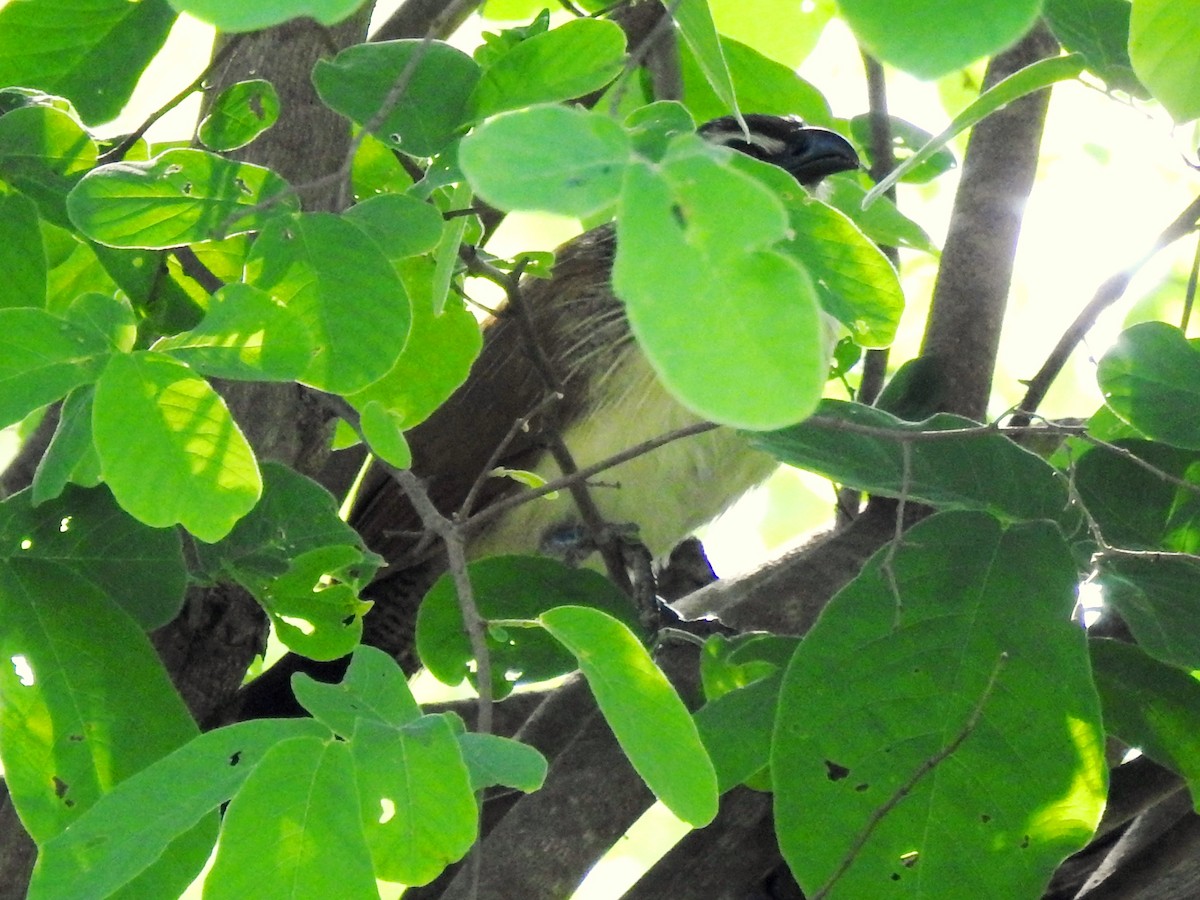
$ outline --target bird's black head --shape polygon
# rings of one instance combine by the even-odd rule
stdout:
[[[861,166],[858,155],[846,139],[831,130],[805,125],[799,118],[759,114],[748,114],[743,117],[749,130],[749,138],[735,117],[727,116],[707,122],[697,132],[708,141],[725,146],[781,168],[793,175],[806,188],[814,188],[824,177],[838,172],[855,170]]]

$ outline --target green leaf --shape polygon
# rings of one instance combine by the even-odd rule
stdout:
[[[1072,621],[1078,576],[1069,549],[1053,525],[1042,522],[1006,528],[981,513],[942,513],[907,531],[899,547],[880,550],[855,580],[836,596],[801,643],[784,677],[771,759],[777,835],[786,860],[806,894],[833,884],[835,896],[868,897],[908,892],[927,896],[1039,897],[1061,860],[1090,840],[1104,805],[1106,772],[1100,709],[1091,678],[1083,629]]]
[[[258,0],[248,3],[237,0],[170,0],[171,5],[180,12],[185,12],[226,32],[243,32],[260,30],[301,17],[310,17],[325,25],[335,25],[362,6],[365,0]]]
[[[313,213],[269,225],[259,236],[246,262],[246,282],[282,302],[315,338],[318,350],[300,380],[320,389],[336,393],[355,392],[381,377],[391,368],[406,343],[412,310],[403,284],[387,258],[373,242],[364,240],[362,230],[333,214]]]
[[[0,244],[0,271],[5,272],[5,282],[0,288],[0,308],[21,307],[44,307],[47,297],[47,258],[36,207],[32,201],[18,193],[0,197],[0,222],[4,222],[4,240]]]
[[[1100,582],[1105,591],[1105,600],[1113,605],[1132,632],[1143,650],[1163,662],[1190,670],[1200,669],[1200,638],[1194,626],[1200,611],[1200,597],[1195,589],[1200,580],[1200,566],[1185,559],[1123,558],[1116,560],[1106,560],[1101,571]]]
[[[61,398],[73,389],[96,379],[104,367],[111,347],[104,337],[93,330],[34,308],[0,309],[0,427],[13,424],[34,410]]]
[[[364,645],[356,648],[342,683],[335,685],[319,682],[300,671],[292,676],[292,685],[298,701],[319,721],[344,738],[352,737],[360,719],[367,719],[385,725],[398,728],[416,721],[422,714],[410,690],[404,673],[393,658],[374,647]]]
[[[161,48],[176,17],[166,0],[142,0],[133,4],[127,0],[42,0],[6,4],[0,12],[0,85],[21,85],[68,97],[88,124],[101,124],[117,117],[127,102],[146,67]]]
[[[401,275],[413,300],[412,331],[403,351],[391,369],[380,379],[346,398],[360,413],[370,402],[377,402],[398,416],[404,428],[411,428],[425,419],[447,399],[466,379],[482,347],[482,331],[478,321],[459,296],[448,297],[441,313],[435,315],[430,294],[433,265],[427,258],[405,261],[400,267]]]
[[[716,422],[754,429],[775,428],[801,420],[813,410],[824,386],[827,362],[816,290],[802,266],[768,248],[785,233],[786,222],[778,199],[753,179],[710,156],[698,139],[690,136],[699,152],[669,160],[663,173],[641,164],[630,167],[622,193],[612,285],[626,305],[632,329],[659,378],[676,397],[699,415]]]
[[[442,232],[443,216],[436,206],[404,194],[381,194],[366,199],[347,210],[343,217],[358,226],[373,239],[388,258],[394,261],[426,253],[436,248]]]
[[[867,191],[855,181],[849,178],[832,177],[822,183],[821,193],[823,201],[847,215],[875,245],[908,248],[935,255],[940,252],[927,233],[917,222],[900,212],[895,203],[886,197],[879,198],[867,208],[862,207]]]
[[[635,153],[657,163],[666,155],[671,139],[678,135],[695,132],[695,122],[685,106],[675,101],[656,101],[633,111],[626,119],[624,124],[630,135]]]
[[[293,381],[307,370],[316,354],[312,337],[305,322],[292,310],[264,291],[242,282],[225,284],[212,296],[205,318],[193,329],[155,342],[153,349],[178,359],[199,373],[212,377],[266,381]]]
[[[570,604],[592,606],[637,627],[631,603],[608,579],[591,570],[570,568],[555,560],[543,557],[497,556],[479,560],[467,567],[479,612],[486,619],[533,619],[549,608]],[[422,662],[433,676],[447,684],[455,685],[472,675],[471,659],[475,658],[465,631],[453,579],[444,574],[424,598],[417,617],[416,642]],[[516,685],[546,680],[575,670],[575,659],[538,629],[507,628],[500,630],[490,629],[487,636],[496,698],[504,698]]]
[[[830,0],[813,0],[800,4],[785,0],[709,0],[709,5],[718,31],[726,41],[732,37],[792,69],[797,68],[816,46],[826,26],[836,13],[836,4]],[[756,111],[760,109],[746,100],[737,81],[736,67],[726,42],[725,49],[744,108]]]
[[[740,107],[758,113],[782,115],[799,115],[806,123],[827,126],[832,125],[832,114],[828,101],[816,87],[798,75],[794,69],[767,57],[754,48],[723,36],[721,45]],[[733,112],[732,102],[718,95],[703,72],[693,52],[683,45],[680,55],[683,98],[687,108],[699,123]]]
[[[961,417],[941,413],[920,423],[902,422],[884,411],[844,401],[822,400],[816,418],[776,433],[751,435],[752,443],[784,462],[825,475],[837,483],[875,494],[899,496],[945,508],[985,510],[1004,519],[1057,519],[1063,516],[1068,500],[1066,482],[1051,466],[1000,434],[980,433],[937,439],[918,439],[909,443],[909,460],[906,468],[903,441],[884,435],[966,428],[980,429],[984,426]],[[856,426],[882,430],[880,436],[852,432]]]
[[[87,487],[93,487],[100,483],[100,468],[92,437],[92,405],[95,385],[85,385],[72,391],[67,395],[60,410],[59,423],[47,449],[38,463],[32,483],[32,501],[35,506],[60,496],[69,481]]]
[[[68,195],[67,208],[72,222],[82,233],[101,243],[116,247],[162,249],[255,231],[297,210],[299,202],[285,181],[269,169],[229,160],[201,150],[181,148],[168,150],[149,161],[108,164],[90,171]]]
[[[1083,58],[1075,53],[1071,55],[1040,60],[1007,77],[983,93],[952,120],[948,126],[915,154],[906,160],[868,192],[863,204],[871,204],[910,172],[941,151],[953,138],[997,110],[1022,97],[1061,81],[1075,79],[1084,68]],[[978,15],[973,7],[963,6],[964,10],[969,9],[973,21]],[[937,40],[945,40],[944,35],[937,31]]]
[[[335,545],[302,552],[292,560],[287,571],[272,580],[259,597],[281,641],[290,649],[313,659],[325,661],[341,658],[349,653],[359,644],[362,634],[362,617],[372,604],[359,599],[352,578],[359,572],[363,555],[357,547],[346,545]],[[342,573],[347,570],[354,574],[348,577]]]
[[[148,351],[114,355],[97,383],[93,413],[93,433],[105,480],[122,507],[144,523],[159,528],[179,523],[205,542],[219,541],[255,505],[261,492],[261,477],[252,451],[221,398],[206,381],[169,356]]]
[[[783,675],[780,671],[738,689],[734,690],[708,703],[695,714],[696,726],[716,772],[721,793],[745,782],[768,765],[777,703]]]
[[[204,885],[204,898],[244,898],[254,896],[301,898],[336,898],[375,900],[378,892],[357,804],[355,762],[346,742],[312,736],[285,739],[267,751],[225,810],[215,858]]]
[[[412,453],[403,432],[405,424],[401,416],[391,411],[377,400],[370,400],[364,406],[360,420],[363,435],[373,454],[383,461],[397,468],[406,469],[412,466]]]
[[[361,719],[350,745],[357,769],[361,815],[377,878],[420,886],[433,880],[446,866],[462,858],[477,839],[477,809],[469,777],[449,716],[426,716],[398,730],[369,719]]]
[[[438,41],[405,40],[354,45],[330,60],[317,61],[312,77],[322,102],[361,126],[373,123],[401,78],[406,78],[404,89],[371,132],[392,148],[414,156],[427,157],[441,152],[468,124],[469,97],[480,76],[480,68],[467,54]]]
[[[1111,640],[1093,640],[1089,644],[1097,688],[1102,702],[1105,725],[1109,732],[1185,778],[1192,793],[1200,789],[1200,684],[1192,674],[1154,660],[1136,647]]]
[[[210,854],[216,831],[218,807],[235,794],[269,750],[288,739],[301,736],[328,737],[328,730],[308,719],[266,720],[241,723],[203,734],[124,781],[73,823],[71,828],[41,847],[29,894],[31,900],[68,897],[107,896],[129,882],[159,858],[170,844],[208,816],[207,847],[191,869],[183,871],[190,882]],[[172,798],[169,804],[162,803],[163,796]]]
[[[681,34],[709,84],[726,110],[740,115],[739,105],[732,78],[722,50],[722,43],[716,29],[707,0],[679,0],[672,8],[672,14]]]
[[[1200,43],[1200,0],[1138,0],[1132,7],[1129,40],[1129,53],[1134,71],[1155,98],[1159,100],[1177,122],[1185,122],[1200,117],[1200,63],[1193,49]]]
[[[631,154],[630,137],[617,123],[599,113],[557,106],[544,106],[499,116],[476,129],[461,142],[458,159],[473,188],[490,203],[502,209],[540,210],[578,217],[596,216],[612,207],[621,191],[622,177]]]
[[[54,562],[96,586],[148,632],[173,620],[183,604],[186,574],[180,540],[176,531],[148,528],[127,515],[104,488],[86,490],[68,485],[59,497],[33,507],[29,490],[20,492],[0,503],[0,559],[37,559]]]
[[[872,55],[920,78],[930,80],[965,67],[979,58],[999,52],[1017,41],[1032,27],[1041,10],[1041,0],[993,0],[947,3],[942,0],[914,0],[899,6],[888,0],[842,0],[838,7],[860,43]]]
[[[1122,90],[1141,99],[1147,99],[1149,95],[1134,73],[1129,53],[1131,5],[1127,0],[1045,0],[1043,14],[1055,37],[1068,52],[1082,54],[1089,70],[1104,80],[1110,90]]]
[[[1179,329],[1162,322],[1144,322],[1125,331],[1100,361],[1097,371],[1097,379],[1107,404],[1116,414],[1148,437],[1188,449],[1200,449],[1200,423],[1195,414],[1200,398],[1200,350],[1188,341]]]
[[[535,748],[516,740],[496,735],[468,732],[459,736],[459,745],[470,774],[472,791],[479,791],[494,786],[503,786],[529,793],[539,790],[545,780],[548,767],[545,757]]]
[[[269,81],[254,79],[231,84],[217,96],[198,129],[198,137],[205,146],[216,151],[230,151],[247,145],[277,121],[280,110],[280,100],[274,87]]]
[[[60,833],[119,782],[181,745],[198,731],[141,628],[97,586],[52,559],[18,556],[19,550],[0,563],[0,616],[6,625],[0,634],[0,652],[7,664],[0,668],[0,754],[10,795],[24,826],[40,845]]]
[[[703,827],[716,816],[718,799],[717,778],[694,723],[681,699],[627,625],[595,609],[573,606],[550,609],[540,615],[539,623],[575,656],[600,709],[633,766],[651,790],[677,817],[696,827]]]
[[[30,106],[19,108],[0,116],[0,178],[34,201],[45,218],[57,225],[70,228],[71,224],[67,214],[66,197],[74,185],[97,162],[98,152],[96,144],[83,130],[77,121],[61,110],[45,106]],[[13,8],[11,3],[4,10]]]
[[[891,154],[893,162],[902,163],[920,151],[922,147],[930,143],[933,137],[930,133],[907,121],[894,116],[887,116],[888,129],[891,139]],[[943,146],[923,157],[920,163],[906,172],[901,180],[907,183],[927,183],[955,168],[957,161],[952,151]],[[872,127],[873,118],[871,114],[862,114],[849,119],[850,131],[857,146],[863,148],[868,159],[867,168],[872,170],[877,162],[872,156]]]
[[[617,24],[603,19],[574,19],[559,27],[523,40],[485,69],[481,79],[475,86],[469,103],[473,118],[482,119],[500,112],[540,103],[568,100],[600,89],[620,73],[624,64],[625,34]]]

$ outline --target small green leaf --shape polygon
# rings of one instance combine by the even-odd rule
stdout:
[[[299,380],[323,390],[338,393],[355,392],[383,376],[393,365],[407,342],[412,310],[402,281],[376,243],[364,239],[361,229],[333,214],[313,213],[269,225],[257,238],[246,263],[246,282],[286,305],[287,311],[305,325],[316,341],[317,351]]]
[[[398,730],[369,719],[361,719],[350,744],[357,770],[361,816],[377,877],[412,885],[424,885],[465,855],[477,838],[477,810],[468,772],[449,716],[426,716]]]
[[[5,272],[5,281],[0,287],[0,308],[21,307],[45,307],[47,293],[47,259],[36,205],[30,200],[18,193],[0,196],[0,222],[4,222],[4,240],[0,245],[0,271]]]
[[[269,81],[255,79],[236,83],[228,87],[216,98],[198,129],[198,137],[205,146],[216,151],[229,151],[247,145],[276,122],[280,111],[280,101],[274,87]]]
[[[427,253],[435,248],[442,234],[443,216],[436,206],[408,195],[388,193],[370,197],[347,210],[343,217],[363,229],[379,246],[386,256],[392,261]]]
[[[1082,54],[1089,70],[1104,80],[1110,90],[1121,90],[1141,99],[1147,99],[1149,95],[1134,73],[1129,52],[1131,5],[1127,0],[1046,0],[1043,13],[1054,35],[1068,52]]]
[[[505,786],[528,793],[538,790],[544,782],[548,767],[545,757],[533,747],[515,740],[496,735],[468,732],[459,736],[459,744],[466,764],[470,772],[472,790],[479,791],[494,786]]]
[[[523,40],[487,67],[473,91],[470,102],[473,118],[482,119],[503,111],[543,103],[567,100],[598,90],[620,73],[624,65],[625,43],[624,32],[615,23],[599,19],[574,19],[559,27]]]
[[[696,726],[716,772],[720,791],[724,792],[747,781],[769,764],[771,742],[780,687],[783,676],[782,670],[745,686],[734,690],[706,704],[695,715]]]
[[[553,212],[582,218],[597,215],[613,206],[620,192],[623,174],[631,153],[630,138],[621,126],[602,114],[558,106],[544,106],[499,116],[476,129],[460,143],[459,161],[473,188],[490,203],[507,210],[521,209]]]
[[[889,0],[842,0],[839,9],[861,44],[874,56],[922,79],[932,79],[965,67],[981,57],[998,52],[1013,44],[1031,28],[1041,10],[1041,0],[991,0],[981,3],[947,3],[942,0],[914,0],[899,6]]]
[[[60,496],[69,481],[87,487],[93,487],[100,483],[100,469],[92,438],[92,404],[95,386],[90,384],[72,390],[63,401],[58,425],[47,449],[39,462],[33,479],[31,497],[35,506]]]
[[[243,282],[233,282],[222,287],[212,296],[205,318],[194,329],[157,341],[152,349],[179,359],[201,374],[219,378],[270,381],[294,381],[309,367],[316,353],[308,327],[296,313],[265,292]]]
[[[38,408],[61,398],[73,389],[96,379],[106,363],[111,347],[107,340],[94,330],[63,320],[40,309],[23,307],[0,310],[0,427],[11,425]]]
[[[19,108],[0,116],[0,178],[35,202],[44,218],[60,226],[71,228],[67,212],[66,197],[74,185],[98,160],[98,147],[72,116],[58,109],[47,106],[34,105]],[[14,8],[10,3],[5,10]]]
[[[1200,43],[1200,0],[1139,0],[1132,5],[1129,40],[1129,52],[1133,67],[1141,81],[1163,105],[1177,122],[1185,122],[1200,117],[1200,63],[1193,49]]]
[[[1200,597],[1195,589],[1200,580],[1200,566],[1186,559],[1122,558],[1105,562],[1100,579],[1106,602],[1111,603],[1129,627],[1142,650],[1163,662],[1189,670],[1200,670],[1200,637],[1193,626],[1200,612]]]
[[[360,422],[363,434],[373,453],[386,463],[397,468],[406,469],[412,465],[412,453],[404,434],[403,430],[407,425],[399,415],[391,411],[377,400],[370,400],[365,405],[362,411]]]
[[[467,126],[469,97],[480,76],[479,66],[466,54],[440,41],[404,40],[354,45],[330,60],[320,60],[314,68],[313,79],[322,102],[360,125],[373,124],[398,81],[405,77],[405,88],[371,133],[394,149],[414,156],[427,157],[441,152]]]
[[[329,738],[297,737],[279,742],[266,753],[226,808],[213,866],[204,882],[205,898],[240,900],[263,892],[264,884],[287,886],[286,895],[295,900],[337,897],[349,900],[373,900],[379,896],[358,808],[355,763],[347,743]]]
[[[1144,322],[1125,331],[1101,360],[1097,370],[1097,378],[1107,405],[1123,419],[1147,436],[1183,448],[1200,450],[1200,422],[1195,413],[1200,400],[1200,352],[1178,329],[1163,322]]]
[[[319,682],[302,672],[292,675],[292,685],[298,701],[319,721],[344,738],[353,737],[359,719],[366,719],[397,728],[416,721],[422,714],[410,690],[404,673],[394,659],[382,651],[363,644],[355,650],[343,681],[336,685]]]
[[[181,148],[169,150],[146,162],[124,162],[101,166],[89,172],[69,194],[66,204],[73,224],[95,241],[115,247],[164,249],[258,230],[298,208],[298,201],[285,181],[269,169],[226,159],[201,150]]]
[[[636,626],[632,605],[609,580],[591,570],[570,568],[553,559],[541,557],[499,556],[479,560],[468,567],[477,606],[484,619],[532,619],[551,607],[569,604],[591,606]],[[453,580],[444,574],[424,598],[417,618],[416,641],[421,660],[432,675],[447,684],[456,685],[473,674],[470,663],[474,656],[464,628]],[[493,675],[493,688],[498,699],[507,695],[516,685],[546,680],[574,670],[576,662],[556,642],[537,629],[505,629],[503,636],[490,631],[487,636]]]
[[[659,799],[679,818],[698,828],[708,824],[717,813],[717,777],[693,721],[681,699],[632,632],[623,623],[595,609],[569,606],[548,610],[539,617],[539,623],[575,656],[601,711],[635,769]]]
[[[300,17],[310,17],[325,25],[333,25],[346,18],[363,4],[366,0],[259,0],[253,3],[247,3],[240,0],[169,0],[172,6],[216,27],[219,31],[235,33],[261,30]]]
[[[906,120],[893,116],[886,116],[887,126],[890,137],[892,162],[896,164],[905,162],[933,139],[933,135]],[[955,168],[957,163],[954,153],[944,146],[925,156],[920,164],[906,172],[902,180],[907,183],[927,183]],[[873,148],[872,130],[873,126],[873,115],[862,114],[849,119],[850,131],[857,146],[865,149],[868,160],[867,167],[872,169],[876,162],[871,156]]]
[[[681,34],[709,84],[726,110],[740,115],[738,99],[730,72],[722,51],[722,43],[716,29],[707,0],[680,0],[672,8],[675,21]]]
[[[123,508],[148,525],[159,527],[181,524],[202,540],[210,542],[220,539],[255,505],[261,492],[261,477],[252,451],[221,398],[207,382],[170,357],[148,351],[114,355],[97,383],[93,413],[94,440],[101,460],[104,479]]]
[[[946,508],[979,509],[1007,519],[1061,519],[1068,504],[1066,482],[1050,465],[1000,434],[980,433],[911,442],[906,466],[903,441],[885,436],[887,432],[904,433],[965,428],[982,429],[978,423],[942,413],[919,423],[902,422],[884,411],[843,401],[823,400],[814,419],[774,433],[751,435],[752,443],[784,462],[825,475],[837,483],[888,496],[900,496]],[[850,432],[855,426],[882,430],[880,436]],[[846,423],[846,430],[838,430],[841,422]]]
[[[339,544],[306,551],[292,559],[288,570],[272,580],[259,598],[271,619],[278,637],[290,649],[313,659],[327,661],[347,655],[359,644],[362,634],[362,617],[372,604],[358,599],[352,577],[343,577],[342,572],[348,568],[354,574],[364,558],[361,551],[350,545]]]

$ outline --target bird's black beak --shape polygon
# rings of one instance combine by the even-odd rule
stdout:
[[[806,126],[798,129],[789,136],[787,150],[779,156],[778,164],[792,175],[807,188],[814,188],[824,177],[840,172],[857,170],[861,165],[858,154],[847,140],[835,132],[819,127]]]

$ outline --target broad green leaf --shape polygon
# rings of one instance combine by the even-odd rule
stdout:
[[[295,556],[286,572],[273,579],[258,597],[270,617],[277,636],[290,649],[312,659],[326,661],[341,658],[358,646],[362,635],[362,617],[371,606],[369,602],[359,600],[353,578],[361,566],[363,554],[357,547],[340,544],[307,551]],[[353,575],[342,575],[347,568]]]
[[[712,761],[722,793],[748,780],[769,764],[771,743],[782,676],[780,671],[710,701],[695,714],[695,722],[702,741]]]
[[[104,337],[93,330],[62,319],[36,308],[0,309],[0,427],[11,425],[36,409],[61,398],[73,389],[96,379],[105,365],[111,347]]]
[[[207,846],[186,875],[190,882],[210,854],[216,833],[218,807],[235,794],[269,750],[288,739],[301,736],[328,737],[327,728],[307,719],[266,720],[235,724],[203,734],[119,784],[61,834],[41,847],[29,894],[31,900],[108,895],[129,882],[161,856],[166,848],[199,822],[207,828]],[[162,802],[164,795],[171,798],[169,805]]]
[[[1089,70],[1104,80],[1110,90],[1121,90],[1145,100],[1149,95],[1134,73],[1129,53],[1131,5],[1127,0],[1045,0],[1043,14],[1055,37],[1068,52],[1082,54]]]
[[[251,4],[240,0],[170,0],[171,5],[180,12],[185,12],[226,32],[243,32],[260,30],[301,17],[310,17],[325,25],[335,25],[364,4],[365,0],[257,0]]]
[[[1129,40],[1129,53],[1134,71],[1155,98],[1159,100],[1177,122],[1184,122],[1200,117],[1200,63],[1194,49],[1200,42],[1200,0],[1137,0],[1132,6]]]
[[[70,228],[65,198],[76,183],[97,161],[98,151],[96,144],[84,131],[77,121],[61,110],[45,106],[28,106],[11,111],[0,117],[0,178],[35,202],[43,217],[57,225]],[[12,9],[12,3],[3,9]]]
[[[722,50],[722,43],[716,29],[707,0],[679,0],[670,9],[681,34],[710,86],[727,110],[740,115],[739,99]]]
[[[879,198],[868,207],[863,207],[866,190],[854,179],[833,177],[822,183],[821,200],[847,215],[874,244],[893,247],[904,247],[935,255],[940,252],[927,233],[917,222],[900,212],[895,203],[886,197]]]
[[[676,101],[657,101],[638,108],[626,118],[624,124],[630,135],[635,153],[657,163],[666,155],[672,138],[678,135],[692,133],[695,129],[695,123],[686,106]]]
[[[736,66],[729,51],[728,39],[735,39],[792,69],[798,66],[816,46],[825,27],[836,13],[836,4],[830,0],[813,0],[798,4],[789,0],[709,0],[709,6],[718,32],[723,36],[726,57],[734,74],[734,80],[744,107],[757,112],[762,110],[745,100],[737,80]]]
[[[499,116],[476,129],[461,142],[458,159],[473,188],[487,201],[505,210],[521,209],[552,212],[581,218],[593,216],[611,208],[621,191],[622,178],[631,154],[630,137],[616,122],[598,113],[557,106],[544,106]]]
[[[515,740],[496,735],[468,732],[459,736],[459,744],[466,764],[470,772],[472,790],[479,791],[494,786],[505,786],[528,793],[538,790],[544,782],[548,767],[545,757],[533,747]]]
[[[360,227],[373,239],[388,258],[394,261],[426,253],[434,249],[440,238],[444,221],[441,212],[434,205],[404,194],[382,194],[366,199],[347,210],[343,217]]]
[[[717,777],[690,714],[677,693],[627,625],[595,609],[567,605],[543,612],[537,621],[575,656],[601,711],[635,770],[655,795],[679,818],[696,827],[703,827],[716,816],[718,801]]]
[[[1057,519],[1063,516],[1068,500],[1066,482],[1051,466],[998,433],[981,432],[938,439],[917,439],[909,442],[909,458],[906,466],[903,440],[896,439],[907,433],[984,427],[964,418],[941,413],[920,423],[902,422],[884,411],[844,401],[823,400],[814,419],[778,432],[750,435],[752,443],[786,463],[825,475],[836,482],[875,494],[899,496],[941,507],[983,510],[1006,519]],[[880,431],[876,434],[855,433],[856,426]]]
[[[337,500],[323,487],[281,463],[265,462],[262,468],[264,485],[262,498],[252,511],[219,543],[195,547],[199,564],[206,576],[213,579],[224,578],[235,580],[264,602],[274,580],[286,573],[296,558],[312,551],[335,546],[353,547],[358,551],[358,561],[339,566],[338,576],[359,591],[371,580],[381,560],[367,551],[360,536],[339,517]]]
[[[828,101],[816,87],[798,75],[794,69],[767,57],[754,48],[726,37],[721,39],[721,45],[741,108],[757,113],[800,116],[806,123],[827,126],[832,125],[832,114]],[[693,52],[683,45],[680,54],[684,104],[699,123],[733,112],[732,103],[718,95],[703,72]]]
[[[100,124],[115,118],[125,106],[147,65],[160,50],[176,17],[166,0],[41,0],[7,3],[0,12],[0,85],[20,85],[34,87],[69,98],[88,124]]]
[[[411,306],[402,281],[376,243],[364,239],[361,229],[332,214],[312,213],[269,225],[259,236],[246,263],[246,282],[283,303],[308,329],[316,341],[317,352],[300,380],[319,389],[337,393],[354,392],[379,379],[392,367],[405,345],[410,327]]]
[[[768,248],[785,233],[779,200],[756,181],[707,156],[669,161],[665,173],[640,164],[629,168],[622,192],[613,285],[626,306],[632,330],[661,381],[690,409],[712,421],[755,429],[777,428],[801,420],[815,408],[825,382],[827,361],[816,291],[806,271],[798,264]]]
[[[0,288],[0,308],[45,306],[47,297],[47,258],[36,206],[31,200],[18,193],[0,197],[0,220],[3,224],[3,240],[0,244],[0,271],[5,272],[5,279]]]
[[[469,120],[469,97],[480,76],[480,68],[468,55],[439,41],[406,40],[353,45],[328,61],[319,61],[313,70],[314,83],[323,103],[362,126],[373,125],[369,131],[392,148],[414,156],[427,157],[439,153],[465,128]],[[382,109],[402,80],[404,86],[388,110]]]
[[[198,731],[141,628],[98,587],[58,562],[42,558],[20,558],[16,552],[0,563],[0,616],[6,625],[0,634],[0,650],[6,663],[0,670],[0,751],[9,792],[26,829],[41,844],[59,834],[119,782],[183,744]]]
[[[433,880],[446,866],[462,858],[477,839],[477,810],[467,767],[463,761],[454,729],[446,716],[426,716],[398,730],[370,719],[362,719],[349,745],[356,765],[362,822],[378,878],[419,886]]]
[[[1200,683],[1193,674],[1157,661],[1135,646],[1111,640],[1091,640],[1090,647],[1096,685],[1102,702],[1106,729],[1124,742],[1137,748],[1152,759],[1183,776],[1193,793],[1200,789]]]
[[[637,627],[633,608],[627,598],[606,578],[591,570],[571,568],[547,557],[497,556],[479,560],[468,567],[477,608],[485,620],[535,618],[547,609],[568,604],[590,606]],[[455,685],[472,676],[474,655],[465,631],[453,579],[444,574],[423,599],[417,618],[416,643],[421,660],[432,675],[446,684]],[[575,670],[575,659],[539,629],[493,628],[487,634],[495,696],[500,700],[519,684],[543,681]]]
[[[1200,596],[1195,588],[1200,581],[1200,565],[1185,559],[1124,558],[1104,562],[1099,581],[1104,589],[1105,602],[1111,603],[1135,636],[1142,650],[1163,662],[1189,670],[1200,670],[1200,638],[1194,626],[1200,613]]]
[[[1190,343],[1178,329],[1163,322],[1145,322],[1126,330],[1101,360],[1097,370],[1097,379],[1107,404],[1116,414],[1148,437],[1187,449],[1200,449],[1200,419],[1195,415],[1200,400],[1200,349]]]
[[[887,0],[842,0],[838,8],[860,43],[872,55],[920,78],[932,79],[965,67],[979,58],[999,52],[1017,41],[1032,27],[1041,11],[1041,0],[990,0],[948,3],[943,0],[911,0],[901,6]]]
[[[252,451],[221,398],[206,381],[169,356],[148,351],[114,355],[97,383],[93,412],[93,433],[105,480],[123,509],[154,528],[181,524],[204,542],[218,541],[255,505],[261,492],[261,477]]]
[[[983,93],[952,120],[948,126],[915,154],[907,159],[874,187],[864,199],[864,204],[871,204],[910,172],[938,153],[956,136],[997,110],[1022,97],[1062,81],[1075,79],[1084,68],[1083,58],[1075,53],[1065,56],[1044,59],[1032,64],[1009,76]],[[974,21],[979,14],[971,10],[970,15]],[[945,40],[939,33],[938,40]],[[975,8],[964,6],[964,10]]]
[[[137,317],[126,298],[93,292],[89,292],[76,297],[66,310],[67,319],[94,337],[106,342],[111,351],[121,353],[132,351],[137,339]]]
[[[378,892],[358,808],[355,762],[346,742],[313,736],[285,739],[266,752],[225,810],[215,858],[204,885],[204,898],[263,898],[376,900]]]
[[[241,282],[232,282],[219,289],[212,297],[205,318],[194,329],[157,341],[152,349],[180,360],[199,373],[213,377],[265,381],[291,381],[297,379],[311,364],[316,352],[309,329],[299,315],[266,292]]]
[[[477,320],[458,296],[447,297],[442,313],[435,314],[430,296],[432,265],[426,258],[405,261],[400,266],[401,275],[413,300],[413,320],[411,333],[403,351],[392,368],[380,379],[346,398],[360,412],[374,400],[400,417],[404,428],[411,428],[429,416],[465,381],[482,347],[482,331]]]
[[[36,559],[54,562],[97,587],[148,632],[172,620],[182,606],[187,577],[179,535],[173,530],[149,528],[124,513],[105,488],[86,490],[68,485],[59,497],[33,507],[29,490],[21,492],[0,503],[0,559]]]
[[[72,223],[89,238],[114,247],[162,249],[258,230],[298,209],[298,201],[285,181],[271,170],[224,158],[201,150],[180,148],[168,150],[149,161],[106,164],[89,172],[68,195],[67,206]]]
[[[1061,860],[1088,842],[1104,807],[1106,773],[1103,730],[1082,628],[1072,621],[1078,576],[1069,549],[1053,524],[1042,522],[1006,528],[982,513],[942,513],[906,531],[899,548],[881,550],[833,600],[799,647],[784,677],[771,757],[776,831],[786,860],[806,894],[832,886],[832,896],[867,897],[892,895],[1038,897]]]
[[[386,463],[397,468],[406,469],[412,466],[412,452],[402,430],[406,424],[400,414],[391,411],[378,400],[369,400],[362,409],[360,424],[363,435],[373,454]]]
[[[100,483],[100,469],[92,438],[92,404],[95,386],[90,384],[75,389],[67,395],[60,410],[59,423],[48,447],[38,463],[33,479],[31,497],[35,506],[60,496],[69,481],[87,487],[93,487]]]
[[[421,712],[410,690],[404,673],[393,658],[382,651],[367,645],[356,648],[343,681],[336,685],[319,682],[302,672],[292,675],[292,686],[298,700],[316,719],[342,737],[349,738],[354,735],[359,719],[365,719],[396,728],[409,724],[421,717]]]
[[[198,128],[198,137],[205,146],[215,151],[230,151],[248,144],[277,121],[280,110],[280,100],[274,87],[269,81],[254,79],[235,83],[226,88],[213,102],[208,113]]]
[[[583,18],[574,19],[559,27],[522,41],[485,69],[471,96],[470,103],[473,118],[482,119],[503,111],[536,104],[573,99],[600,89],[620,73],[624,65],[625,37],[621,27],[610,21]]]

